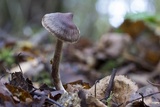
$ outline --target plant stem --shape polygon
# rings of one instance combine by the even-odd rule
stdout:
[[[57,40],[54,56],[52,62],[52,73],[53,83],[56,89],[59,90],[64,90],[65,93],[66,91],[63,86],[60,78],[59,67],[59,65],[61,57],[63,42],[61,40],[57,39]]]

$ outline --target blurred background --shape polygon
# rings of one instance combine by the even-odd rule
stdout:
[[[23,72],[34,81],[41,81],[49,84],[52,82],[47,78],[51,78],[49,74],[50,70],[50,66],[49,62],[53,55],[54,51],[54,44],[56,39],[54,38],[42,27],[41,22],[42,17],[47,13],[60,12],[72,12],[74,15],[74,22],[79,27],[81,34],[81,38],[79,42],[74,45],[65,44],[62,60],[61,69],[63,80],[65,82],[70,82],[79,79],[92,83],[97,79],[103,77],[104,73],[106,75],[110,74],[113,68],[117,68],[120,74],[128,75],[131,78],[143,85],[148,84],[145,80],[150,78],[149,75],[152,74],[152,78],[160,72],[160,66],[159,62],[160,56],[159,38],[160,34],[160,17],[159,13],[160,9],[160,0],[40,0],[0,0],[0,56],[1,74],[5,74],[6,71],[11,72],[19,71],[20,70],[16,63],[20,63]],[[144,80],[139,80],[140,75],[144,74]],[[157,81],[158,84],[159,77],[156,77]],[[34,76],[38,74],[38,78]],[[43,71],[43,73],[38,73]]]
[[[125,15],[127,14],[134,13],[140,13],[145,12],[152,15],[157,14],[160,9],[159,4],[160,4],[158,0],[92,0],[84,1],[66,0],[68,1],[62,0],[48,0],[44,1],[32,0],[1,0],[0,3],[0,27],[2,31],[22,37],[28,36],[32,36],[41,29],[42,29],[41,20],[43,15],[47,13],[58,12],[73,12],[74,14],[74,20],[77,25],[80,29],[82,37],[83,36],[88,36],[91,38],[96,39],[110,29],[110,25],[112,27],[116,27],[121,26],[119,25],[123,23]]]

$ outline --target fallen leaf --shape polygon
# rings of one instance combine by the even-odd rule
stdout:
[[[14,86],[6,83],[5,85],[10,92],[11,92],[13,97],[16,96],[14,97],[20,99],[18,100],[24,102],[28,104],[32,102],[33,100],[33,99],[29,92],[26,91],[21,88],[17,87]]]

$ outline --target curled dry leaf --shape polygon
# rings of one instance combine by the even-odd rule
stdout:
[[[133,92],[137,91],[138,88],[136,84],[129,79],[122,75],[118,75],[120,76],[115,76],[113,89],[112,91],[114,98],[113,100],[120,104],[123,103],[127,102],[130,97],[130,96]],[[96,85],[97,89],[96,87],[96,97],[97,99],[101,99],[105,98],[106,90],[108,86],[110,78],[110,76],[106,76],[108,77],[105,77],[99,81]],[[89,96],[95,96],[95,85],[93,85],[88,91],[87,89],[88,95]]]

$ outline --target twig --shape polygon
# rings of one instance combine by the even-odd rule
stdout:
[[[97,84],[99,81],[100,80],[96,80],[95,83],[95,97],[96,99],[96,94]]]
[[[139,93],[140,96],[141,94],[142,102],[144,102],[144,98],[143,93]]]
[[[109,84],[106,90],[106,92],[104,100],[107,100],[110,96],[111,92],[113,88],[114,83],[114,79],[117,71],[116,69],[113,69],[112,72],[109,82]]]
[[[20,52],[17,56],[18,56],[18,60],[17,64],[19,67],[22,74],[22,70],[21,67],[19,63],[19,58],[21,54]]]
[[[160,92],[154,92],[156,93],[147,94],[149,95],[143,96],[144,97],[143,98],[151,96],[157,94],[159,94]],[[127,102],[126,104],[128,104],[133,102],[142,98],[142,97],[138,97],[140,98],[137,98],[133,100]]]
[[[144,107],[150,107],[148,106],[144,103],[144,97],[143,93],[139,93],[140,96],[141,94],[142,100],[143,101],[141,101]]]
[[[149,80],[147,80],[148,83],[154,86],[159,87],[160,87],[160,84],[154,83]]]

